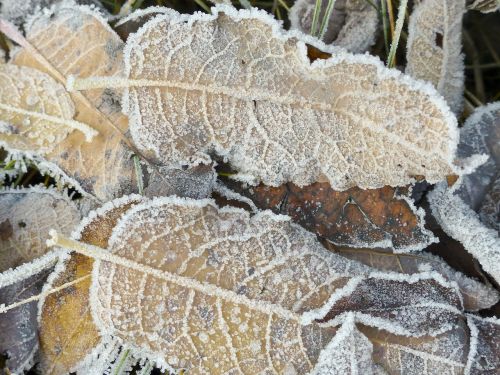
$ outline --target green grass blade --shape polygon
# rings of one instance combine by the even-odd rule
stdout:
[[[334,7],[336,0],[329,0],[319,31],[319,40],[323,39],[324,35],[325,34],[327,30],[327,26],[330,20]]]
[[[316,0],[316,2],[314,10],[312,23],[310,33],[311,35],[315,36],[317,35],[316,31],[318,27],[319,16],[321,11],[322,4],[322,0]]]
[[[408,0],[401,0],[398,11],[398,17],[396,23],[394,35],[391,45],[390,51],[388,56],[387,63],[388,67],[392,68],[394,65],[396,53],[401,35],[401,34],[405,19],[405,15],[407,7]]]

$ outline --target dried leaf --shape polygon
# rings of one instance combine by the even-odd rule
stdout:
[[[46,244],[49,229],[55,229],[68,236],[80,220],[80,213],[76,205],[65,195],[54,190],[41,187],[32,187],[34,188],[16,189],[0,191],[0,272],[13,268],[40,257],[48,251]]]
[[[10,64],[0,64],[0,84],[3,89],[0,93],[0,140],[2,144],[6,143],[11,147],[23,150],[39,149],[42,153],[49,153],[56,144],[61,142],[75,129],[79,129],[82,139],[88,141],[97,133],[91,128],[72,120],[75,113],[75,109],[72,101],[62,85],[58,83],[49,76],[37,70],[24,67],[20,67]]]
[[[170,12],[170,8],[158,6],[152,6],[142,9],[137,9],[127,16],[121,19],[113,27],[115,31],[123,40],[127,40],[128,36],[133,33],[134,33],[148,21],[160,14],[164,14]]]
[[[461,131],[461,138],[457,154],[463,159],[469,158],[473,160],[484,161],[484,156],[488,156],[486,162],[471,173],[460,178],[459,182],[449,189],[443,184],[439,184],[428,197],[431,205],[433,215],[446,233],[463,244],[464,248],[477,259],[485,271],[489,273],[500,284],[500,240],[498,230],[490,228],[483,223],[477,213],[485,196],[494,183],[499,166],[500,154],[500,103],[497,102],[478,109],[473,115],[469,117]],[[483,154],[482,158],[473,155],[477,154]]]
[[[467,0],[467,8],[469,9],[481,11],[483,13],[488,13],[496,11],[500,9],[500,1],[498,0]]]
[[[488,318],[484,319],[470,315],[467,320],[468,325],[471,332],[471,347],[467,367],[467,374],[473,375],[496,374],[500,371],[500,320],[495,318]]]
[[[316,242],[314,235],[293,224],[285,217],[263,212],[251,218],[245,211],[229,207],[219,209],[208,200],[198,201],[173,197],[152,200],[135,206],[120,219],[108,243],[108,251],[85,246],[68,240],[55,240],[57,244],[95,258],[90,301],[95,322],[105,343],[108,337],[115,337],[132,349],[132,354],[174,368],[186,368],[196,373],[224,372],[239,367],[243,373],[255,373],[269,368],[279,372],[291,367],[300,373],[312,371],[319,355],[335,332],[335,328],[316,323],[318,319],[333,318],[332,324],[341,324],[350,313],[359,321],[405,335],[437,334],[450,329],[450,322],[460,315],[460,299],[456,290],[434,274],[402,275],[372,273],[370,268],[328,252]],[[359,304],[361,295],[368,296],[365,304]],[[420,303],[409,305],[417,294]]]
[[[34,363],[34,357],[38,350],[38,345],[37,302],[33,301],[10,310],[4,313],[0,313],[0,353],[9,356],[6,362],[6,366],[13,374],[22,374],[24,370],[28,370]],[[49,273],[48,269],[43,271],[28,278],[7,286],[0,288],[0,305],[16,303],[39,293]],[[2,368],[0,368],[0,372],[3,373]]]
[[[464,65],[461,50],[462,43],[461,39],[462,19],[465,9],[465,0],[423,0],[415,9],[410,17],[409,34],[407,45],[407,62],[406,73],[415,78],[424,80],[433,84],[444,97],[453,111],[458,115],[462,112],[464,85]]]
[[[374,364],[372,358],[372,354],[373,346],[366,336],[365,336],[357,329],[352,316],[346,319],[324,351],[321,352],[318,363],[322,364],[316,368],[314,374],[322,375],[358,375],[356,374],[370,375],[374,374]]]
[[[8,20],[19,27],[23,26],[25,23],[36,11],[64,1],[69,2],[66,0],[25,0],[21,1],[17,0],[2,0],[0,7],[0,14],[2,18]],[[75,0],[75,3],[80,4],[85,4],[95,6],[102,12],[106,12],[105,9],[98,0]]]
[[[479,210],[480,221],[490,228],[495,229],[500,233],[500,174],[497,174],[490,186],[489,190],[486,194]]]
[[[435,271],[439,273],[447,280],[456,282],[459,287],[461,295],[463,299],[464,309],[470,311],[475,311],[489,308],[494,305],[499,301],[499,293],[491,285],[486,285],[451,268],[445,261],[438,257],[424,252],[416,254],[395,254],[389,251],[366,249],[335,248],[331,250],[349,259],[357,261],[382,271],[409,274],[413,274],[424,271]]]
[[[264,12],[243,10],[237,11],[230,7],[220,6],[213,8],[214,15],[196,14],[191,16],[175,14],[157,16],[128,39],[125,57],[128,81],[112,79],[73,80],[68,85],[76,89],[107,85],[128,86],[124,108],[131,121],[131,132],[136,146],[145,154],[168,166],[192,165],[208,159],[208,153],[213,151],[227,159],[240,173],[240,177],[274,186],[290,181],[300,186],[327,179],[335,190],[344,190],[351,187],[374,188],[390,185],[407,185],[417,175],[423,175],[431,182],[439,181],[456,169],[452,165],[456,141],[456,120],[433,90],[384,67],[379,60],[365,55],[354,56],[335,49],[334,58],[310,64],[307,59],[304,42],[282,30],[277,22]]]
[[[360,327],[360,331],[368,337],[373,345],[373,360],[383,366],[389,374],[420,375],[433,375],[438,374],[463,375],[469,350],[468,330],[464,322],[459,321],[455,329],[444,334],[433,337],[426,337],[414,338],[394,335],[384,331],[378,331],[367,326]]]
[[[391,248],[401,252],[423,249],[435,240],[431,232],[424,228],[423,212],[415,207],[408,196],[408,190],[388,187],[374,190],[365,190],[354,188],[341,192],[331,189],[328,183],[316,183],[300,188],[290,183],[273,188],[263,185],[247,188],[230,180],[226,183],[234,190],[251,199],[259,209],[270,209],[276,213],[289,215],[297,223],[338,246]]]
[[[77,366],[91,351],[99,341],[98,331],[93,322],[90,311],[89,295],[90,277],[69,288],[65,288],[46,297],[44,301],[40,321],[40,340],[42,368],[44,374],[65,374],[74,370]],[[141,198],[137,196],[133,196],[118,199],[105,205],[86,218],[75,233],[74,237],[86,243],[106,248],[113,228],[120,217],[129,209],[139,202]],[[76,279],[90,275],[93,263],[92,259],[79,254],[72,254],[70,259],[65,263],[65,267],[52,277],[48,287],[54,288]]]
[[[134,191],[136,185],[133,165],[130,159],[130,150],[126,147],[123,136],[116,129],[124,133],[128,130],[128,120],[121,112],[119,93],[114,90],[108,89],[71,94],[77,111],[76,120],[87,124],[99,132],[92,142],[84,142],[82,135],[75,132],[67,137],[65,141],[55,145],[54,151],[43,156],[50,162],[55,164],[78,182],[83,190],[96,196],[103,201]],[[13,57],[14,64],[33,67],[45,71],[64,84],[68,75],[75,74],[84,77],[100,75],[121,75],[123,70],[122,54],[123,42],[98,13],[85,6],[79,6],[66,2],[62,2],[51,10],[40,13],[33,17],[27,27],[26,38],[52,66],[58,74],[45,65],[28,50],[23,49]]]
[[[336,0],[333,11],[327,26],[326,32],[322,39],[327,44],[333,44],[337,46],[342,47],[353,53],[361,53],[367,51],[375,42],[375,38],[378,25],[378,10],[366,0]],[[299,30],[307,34],[311,34],[311,29],[316,0],[296,0],[290,11],[289,16],[291,24],[291,28]],[[322,0],[321,5],[321,10],[319,14],[319,19],[322,20],[325,15],[325,11],[327,8],[328,0]],[[378,5],[378,0],[372,2]]]

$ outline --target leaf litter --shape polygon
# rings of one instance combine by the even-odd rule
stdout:
[[[127,42],[124,66],[120,53],[108,66],[118,70],[85,73],[89,61],[75,63],[80,71],[65,70],[78,45],[61,25],[85,35],[80,19],[100,19],[90,30],[116,36],[94,10],[66,1],[33,16],[26,25],[28,45],[21,40],[24,51],[15,53],[12,62],[46,73],[61,84],[70,76],[69,87],[88,90],[60,94],[70,98],[77,110],[75,119],[100,131],[89,146],[101,136],[102,122],[113,130],[123,150],[143,153],[147,158],[125,170],[126,180],[107,186],[90,179],[80,178],[81,167],[71,170],[30,145],[30,151],[11,150],[10,160],[31,155],[54,174],[63,173],[83,191],[98,197],[105,205],[88,215],[70,237],[53,231],[53,240],[67,250],[57,250],[0,274],[0,289],[21,288],[27,278],[51,267],[60,260],[41,293],[33,291],[18,302],[5,300],[0,317],[16,314],[12,319],[31,319],[30,333],[38,330],[32,313],[21,313],[39,299],[40,351],[42,370],[47,373],[128,373],[137,362],[141,373],[149,373],[154,365],[169,370],[188,369],[188,373],[224,372],[255,373],[255,369],[292,374],[310,372],[324,374],[366,373],[383,374],[480,373],[498,368],[497,320],[463,313],[486,309],[499,300],[496,290],[453,270],[440,259],[426,254],[391,254],[391,244],[376,235],[389,228],[393,248],[409,250],[406,237],[397,233],[416,228],[427,236],[414,250],[420,250],[431,237],[410,199],[388,194],[385,201],[377,194],[393,191],[425,177],[431,183],[459,173],[457,188],[482,158],[470,154],[455,161],[457,123],[434,89],[386,69],[366,55],[360,58],[295,32],[288,34],[265,14],[255,10],[237,12],[229,7],[213,8],[213,15],[181,16],[165,8],[125,18],[125,34],[138,30]],[[330,196],[346,196],[344,207],[354,208],[347,198],[356,192],[374,207],[386,206],[391,214],[373,213],[368,220],[397,219],[394,209],[406,211],[411,228],[381,225],[365,237],[364,245],[388,244],[389,249],[340,248],[329,243],[329,253],[316,239],[314,225],[309,233],[283,216],[259,210],[252,201],[216,182],[213,161],[221,157],[239,172],[235,178],[277,190],[279,185],[296,183],[298,196],[323,184],[327,193],[315,202],[327,203]],[[37,52],[54,19],[69,46],[56,60]],[[476,211],[483,222],[495,227],[495,174]],[[211,200],[202,200],[215,190],[251,206],[252,215],[234,207],[218,208]],[[136,189],[135,174],[145,180],[147,196],[181,195],[196,199],[119,197]],[[321,149],[321,143],[333,134],[320,133],[330,126],[344,130],[334,147]],[[344,231],[363,232],[363,220],[348,212]],[[395,91],[408,102],[403,113],[380,95],[384,89],[391,100]],[[355,117],[363,100],[372,107],[370,123]],[[19,350],[25,364],[33,363],[30,353],[38,340],[32,340]],[[349,83],[364,82],[350,98],[352,86],[344,85],[334,74],[340,72]],[[323,82],[333,82],[337,92],[309,89]],[[383,144],[387,133],[398,149],[389,155]],[[344,103],[340,114],[328,108],[331,98]],[[429,168],[426,146],[440,151]],[[341,167],[328,154],[335,150],[347,159]],[[310,123],[315,135],[304,137],[300,122]],[[157,46],[178,47],[163,72],[168,51]],[[87,120],[79,119],[81,103],[86,110],[92,108]],[[388,120],[396,118],[408,127],[406,133]],[[372,157],[383,164],[375,171],[367,161]],[[63,133],[62,145],[80,132]],[[426,164],[416,168],[415,155],[425,157]],[[384,130],[370,138],[366,126]],[[261,143],[269,147],[271,156],[259,154]],[[304,79],[302,86],[288,79],[293,74]],[[402,162],[403,171],[394,170],[391,163]],[[113,105],[102,99],[113,91]],[[221,63],[228,53],[233,66]],[[275,146],[294,155],[279,155]],[[246,117],[258,119],[245,128]],[[12,129],[10,118],[0,129]],[[290,99],[283,103],[265,95]],[[312,157],[304,158],[307,150],[316,150]],[[127,139],[130,119],[132,140]],[[60,16],[79,14],[70,20]],[[370,158],[351,158],[359,153]],[[317,161],[318,154],[331,158]],[[325,163],[333,174],[321,169]],[[233,118],[224,115],[233,108]],[[302,203],[309,206],[307,194]]]

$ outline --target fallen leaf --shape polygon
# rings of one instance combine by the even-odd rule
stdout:
[[[55,244],[95,258],[90,298],[94,320],[105,343],[112,337],[130,347],[133,355],[140,358],[148,358],[171,368],[184,368],[197,373],[223,372],[236,367],[245,373],[255,373],[269,368],[279,372],[291,366],[300,374],[312,371],[320,354],[336,331],[331,325],[342,324],[350,313],[358,321],[407,335],[439,334],[451,328],[448,321],[454,321],[461,313],[460,298],[456,289],[434,274],[402,275],[375,273],[370,268],[327,251],[317,242],[314,235],[291,223],[287,218],[265,211],[250,218],[246,211],[229,207],[219,209],[211,202],[170,197],[151,200],[133,207],[119,220],[108,242],[107,250],[90,247],[68,240],[56,240]],[[326,325],[316,322],[332,318]],[[363,294],[367,299],[360,304]]]
[[[19,27],[22,27],[25,23],[38,9],[42,9],[50,7],[52,5],[60,3],[66,0],[25,0],[21,1],[15,0],[2,0],[0,7],[0,14],[2,18],[7,20]],[[74,4],[91,5],[97,7],[102,12],[106,12],[105,9],[99,1],[95,0],[74,0]]]
[[[32,187],[21,189],[12,189],[0,191],[0,272],[16,267],[40,257],[49,250],[45,242],[49,238],[48,233],[50,229],[55,229],[60,232],[69,235],[81,218],[78,207],[66,195],[55,190],[41,187]]]
[[[500,174],[497,174],[490,186],[479,209],[479,214],[481,222],[485,224],[488,228],[496,229],[500,234]]]
[[[75,370],[77,366],[89,354],[99,341],[99,334],[91,317],[89,295],[90,277],[71,287],[63,289],[47,296],[44,301],[40,318],[40,348],[41,364],[44,374],[66,374]],[[120,198],[107,204],[90,214],[75,232],[75,237],[86,243],[106,248],[113,228],[120,217],[129,209],[142,200],[137,196],[130,197]],[[79,254],[72,254],[70,259],[65,263],[64,269],[59,271],[58,275],[53,277],[48,287],[55,288],[69,282],[90,275],[93,263],[92,259]]]
[[[471,347],[469,357],[467,364],[467,373],[472,375],[495,374],[500,370],[500,342],[498,338],[500,337],[500,320],[495,318],[481,318],[470,315],[467,320],[468,326],[471,332]]]
[[[500,284],[500,240],[498,230],[485,225],[477,213],[487,193],[494,184],[498,169],[500,157],[500,126],[500,103],[496,102],[477,109],[475,113],[469,117],[461,130],[461,138],[458,150],[458,156],[464,160],[471,160],[476,163],[485,162],[471,173],[463,176],[459,180],[453,187],[448,189],[445,184],[438,184],[428,196],[433,215],[446,233],[463,244],[464,248],[476,258],[487,273],[488,273]]]
[[[135,144],[142,153],[163,165],[180,167],[210,160],[207,153],[214,152],[228,160],[243,178],[273,186],[289,181],[302,186],[327,179],[335,190],[344,190],[354,186],[362,188],[376,188],[388,185],[408,185],[416,175],[425,175],[428,181],[437,182],[456,169],[452,164],[457,137],[456,120],[435,91],[393,70],[386,69],[378,59],[362,55],[351,55],[336,49],[333,58],[311,65],[307,59],[304,42],[282,30],[277,22],[263,12],[240,10],[220,5],[212,9],[214,14],[180,15],[174,12],[155,17],[128,39],[125,56],[127,80],[107,79],[70,80],[68,87],[76,90],[100,86],[126,86],[124,108],[129,117],[131,133]],[[167,50],[158,46],[169,46]]]
[[[67,75],[76,74],[82,77],[101,75],[123,75],[123,62],[122,55],[123,43],[98,12],[86,6],[79,6],[63,1],[49,11],[39,13],[31,19],[26,31],[26,39],[36,50],[36,54],[25,48],[16,53],[12,60],[16,65],[29,66],[46,72],[65,85]],[[71,94],[77,112],[76,120],[87,124],[99,132],[92,142],[86,142],[82,136],[76,132],[70,135],[62,142],[54,144],[54,151],[43,155],[46,160],[56,165],[77,182],[84,191],[91,194],[104,201],[133,192],[136,188],[134,168],[130,157],[132,151],[126,146],[124,134],[128,128],[128,118],[121,113],[120,94],[116,90],[107,89]],[[41,55],[49,63],[43,63],[37,54]]]
[[[488,13],[496,11],[500,9],[500,2],[497,0],[467,0],[467,7],[468,9],[481,11],[483,13]]]
[[[375,247],[391,248],[399,252],[403,252],[423,249],[436,240],[431,232],[424,228],[423,211],[417,209],[408,196],[408,188],[393,188],[387,186],[379,189],[365,190],[354,187],[342,192],[333,190],[328,183],[316,183],[301,188],[291,183],[277,187],[272,187],[261,185],[250,188],[225,178],[224,182],[233,190],[251,199],[259,209],[270,209],[276,213],[288,215],[297,223],[305,228],[338,246],[364,247],[377,248]]]
[[[469,350],[469,340],[467,327],[463,321],[459,320],[453,330],[440,335],[415,338],[395,335],[382,330],[376,330],[370,327],[360,326],[360,331],[368,337],[373,345],[373,360],[384,367],[389,374],[420,375],[442,374],[459,375],[464,374]]]
[[[35,356],[38,351],[38,345],[37,302],[33,301],[14,308],[4,313],[0,313],[0,352],[8,357],[5,365],[12,374],[22,374],[25,370],[29,370],[35,361]],[[39,273],[10,285],[6,286],[0,288],[0,305],[6,305],[13,304],[38,294],[46,280],[50,270],[44,270]],[[0,372],[4,372],[0,365]]]
[[[44,73],[31,68],[21,67],[10,64],[0,64],[0,84],[3,88],[0,94],[0,143],[7,143],[9,147],[25,150],[37,149],[42,153],[47,153],[54,149],[55,144],[62,142],[74,129],[78,129],[83,140],[88,141],[97,134],[95,130],[73,120],[75,110],[72,100],[63,86]]]
[[[414,10],[410,18],[407,47],[407,64],[405,72],[415,78],[431,82],[444,97],[455,114],[459,115],[462,111],[463,105],[464,79],[464,69],[463,56],[461,52],[462,40],[461,32],[462,28],[462,18],[465,11],[465,0],[423,0]]]
[[[375,42],[375,38],[379,22],[379,17],[377,8],[365,0],[336,0],[334,6],[333,10],[322,39],[326,43],[342,47],[353,53],[362,53],[368,50]],[[316,0],[296,0],[290,11],[289,16],[291,24],[291,28],[299,30],[307,34],[311,33],[314,10],[316,5]],[[328,3],[328,0],[321,0],[321,10],[319,14],[319,23],[324,19]],[[374,5],[378,5],[378,0],[374,0]]]
[[[492,286],[484,284],[457,271],[450,267],[445,261],[438,257],[424,252],[413,254],[395,254],[386,250],[341,248],[337,247],[331,247],[329,249],[345,257],[362,263],[382,271],[391,272],[396,272],[406,274],[412,274],[424,271],[435,271],[439,273],[448,280],[456,282],[460,290],[461,295],[463,299],[464,309],[468,311],[476,311],[486,309],[496,304],[499,300],[499,293]]]

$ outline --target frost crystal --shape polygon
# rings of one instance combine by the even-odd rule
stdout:
[[[213,15],[199,13],[192,16],[171,14],[157,16],[128,39],[125,51],[126,73],[128,80],[115,84],[127,86],[123,108],[129,116],[132,136],[137,147],[163,164],[178,167],[208,160],[209,153],[216,153],[228,160],[241,174],[275,187],[290,180],[301,187],[319,180],[327,180],[335,190],[344,190],[353,186],[364,188],[406,185],[417,175],[423,175],[431,182],[439,181],[456,169],[452,166],[457,140],[456,119],[433,89],[395,71],[386,69],[378,59],[363,55],[351,55],[340,49],[326,47],[300,33],[284,32],[276,21],[257,9],[237,11],[230,7],[220,5],[213,9]],[[305,41],[334,53],[332,58],[311,63],[307,59]]]
[[[488,160],[471,174],[462,176],[452,189],[447,189],[446,184],[439,184],[429,196],[432,212],[446,233],[462,243],[466,249],[479,261],[483,268],[487,272],[499,282],[500,278],[500,239],[496,227],[491,228],[486,225],[487,221],[483,223],[477,213],[481,207],[481,203],[489,190],[495,187],[495,180],[499,165],[500,155],[500,150],[498,146],[500,138],[500,103],[494,103],[477,110],[467,121],[461,131],[461,140],[459,145],[458,154],[463,159],[473,157],[474,154],[488,155]]]
[[[337,46],[342,47],[353,53],[361,53],[366,51],[375,43],[375,37],[378,25],[378,10],[366,0],[336,0],[332,14],[328,24],[326,32],[322,40],[327,44],[333,44]],[[316,0],[296,0],[290,11],[289,16],[292,28],[299,30],[307,34],[311,34],[311,29],[314,10],[316,4]],[[322,0],[319,20],[323,19],[328,2],[327,0]],[[378,4],[378,0],[374,0],[374,4]]]
[[[36,187],[16,190],[8,190],[0,192],[0,271],[19,266],[23,263],[31,261],[43,255],[48,249],[46,245],[49,229],[55,229],[60,232],[70,234],[80,220],[80,214],[75,204],[66,196],[54,190]]]
[[[464,79],[464,69],[463,56],[461,52],[462,40],[461,42],[462,19],[465,9],[465,0],[423,0],[415,9],[411,16],[409,26],[409,35],[407,47],[407,62],[406,73],[415,78],[431,82],[444,97],[453,111],[457,114],[461,114],[463,103]]]

